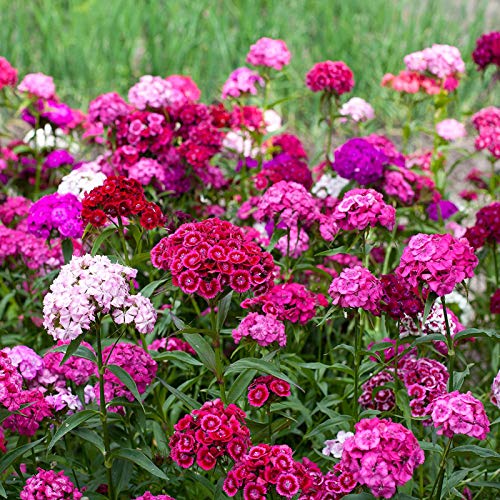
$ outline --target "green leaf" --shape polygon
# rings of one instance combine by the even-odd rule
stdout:
[[[24,455],[25,453],[44,441],[46,437],[44,437],[34,442],[29,443],[19,447],[4,454],[0,462],[0,471],[6,471],[12,464],[16,460],[20,457]]]
[[[275,228],[271,237],[270,243],[266,249],[267,252],[271,252],[274,248],[278,242],[280,238],[287,235],[287,230],[283,229],[277,229]]]
[[[183,402],[190,411],[200,407],[200,405],[198,402],[177,389],[171,386],[164,381],[159,377],[160,382],[179,400]]]
[[[158,362],[171,360],[176,361],[190,365],[195,366],[203,366],[203,363],[196,359],[191,355],[183,351],[167,351],[159,353],[155,351],[151,351],[151,354],[154,360]]]
[[[158,280],[152,282],[145,286],[140,292],[141,295],[147,298],[150,298],[154,291],[159,287],[164,284],[168,282],[171,282],[171,278],[169,275],[168,277]]]
[[[453,341],[457,341],[463,338],[469,338],[473,337],[474,338],[485,337],[496,338],[500,338],[500,332],[496,330],[491,329],[485,329],[469,328],[455,334],[453,337]]]
[[[101,245],[114,234],[117,234],[118,230],[114,225],[113,225],[106,227],[96,239],[93,244],[91,251],[91,255],[94,256],[98,253],[99,250]]]
[[[140,405],[144,412],[144,408],[142,402],[141,397],[138,391],[137,386],[135,382],[131,376],[121,367],[117,365],[107,365],[106,369],[115,375],[127,388],[133,395]]]
[[[79,335],[76,339],[72,340],[69,344],[65,346],[66,348],[65,353],[62,360],[61,359],[60,366],[61,366],[75,353],[84,339],[85,335]]]
[[[156,420],[151,422],[153,433],[153,435],[158,449],[162,454],[166,455],[168,451],[168,445],[166,435],[160,424]]]
[[[466,456],[472,454],[483,458],[487,458],[492,459],[495,461],[500,461],[500,454],[491,449],[485,448],[475,445],[464,445],[453,448],[450,453],[450,456],[453,456],[463,454]]]
[[[50,451],[57,442],[68,433],[72,431],[76,427],[88,420],[92,417],[98,415],[98,412],[94,410],[84,410],[72,415],[63,422],[59,428],[55,433],[46,451]]]
[[[239,373],[245,370],[254,370],[269,374],[281,379],[289,383],[302,390],[297,383],[292,380],[282,372],[277,369],[273,364],[261,359],[245,358],[237,361],[228,366],[225,371],[225,374],[235,373],[233,372]]]
[[[62,250],[64,259],[64,263],[67,264],[71,261],[73,254],[73,243],[72,239],[68,238],[65,238],[62,242],[61,247],[62,245]]]
[[[441,341],[446,342],[446,338],[443,334],[439,334],[435,333],[434,334],[430,334],[421,336],[415,339],[412,343],[412,347],[422,344],[427,343],[429,343],[433,341]]]
[[[315,254],[315,256],[329,256],[336,255],[340,253],[347,253],[345,252],[349,249],[345,246],[341,246],[334,249],[332,249]]]
[[[97,359],[95,354],[90,349],[83,345],[79,345],[72,355],[73,356],[86,359],[96,364],[97,364]],[[70,345],[63,345],[61,346],[56,346],[48,352],[57,352],[66,353]],[[61,365],[63,364],[61,361]]]
[[[216,365],[216,358],[215,353],[211,345],[200,335],[196,333],[184,333],[184,337],[186,340],[196,352],[202,362],[212,373],[216,374],[217,370]]]
[[[168,480],[168,478],[163,471],[156,466],[151,460],[138,450],[122,448],[118,448],[111,453],[110,457],[114,457],[123,459],[129,461],[138,466],[142,468],[151,474],[159,478],[164,480]]]
[[[425,304],[423,317],[422,322],[424,325],[430,312],[430,310],[434,303],[436,299],[436,294],[432,292],[430,292],[428,296]]]
[[[239,374],[235,381],[232,383],[230,388],[227,394],[227,403],[236,403],[245,391],[249,385],[256,375],[257,371],[255,370],[245,370]]]
[[[361,492],[363,493],[354,494],[350,494],[343,497],[342,496],[343,500],[375,500],[375,497],[369,493],[365,492]]]
[[[90,443],[93,445],[104,455],[105,451],[104,443],[102,439],[96,432],[91,430],[87,428],[82,427],[73,429],[72,434],[73,434]]]
[[[233,290],[227,294],[219,301],[217,305],[218,309],[217,314],[217,329],[219,332],[222,328],[225,321],[230,308],[231,301],[233,293]]]

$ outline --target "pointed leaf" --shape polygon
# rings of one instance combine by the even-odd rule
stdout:
[[[184,337],[186,340],[196,352],[202,362],[209,370],[215,374],[217,370],[216,367],[216,360],[215,353],[211,345],[200,335],[196,333],[192,333],[188,334],[185,332]]]
[[[230,306],[233,293],[232,291],[226,295],[218,302],[217,321],[217,329],[219,332],[222,328],[227,316]]]
[[[65,435],[70,432],[84,422],[88,420],[92,417],[98,415],[98,412],[94,410],[84,410],[72,415],[63,422],[59,428],[55,433],[49,445],[47,450],[50,451],[55,444]]]
[[[227,394],[227,403],[236,403],[245,391],[251,382],[257,374],[257,370],[246,370],[241,372],[234,382],[232,383],[230,388]]]
[[[111,457],[121,458],[122,459],[127,460],[138,466],[142,468],[151,474],[164,480],[168,480],[168,478],[164,472],[160,469],[147,457],[140,451],[138,450],[122,448],[118,448],[111,453]]]
[[[144,412],[144,408],[143,406],[141,397],[138,391],[137,386],[135,382],[131,376],[121,367],[117,365],[109,365],[105,368],[116,376],[127,388],[138,402],[143,410]]]

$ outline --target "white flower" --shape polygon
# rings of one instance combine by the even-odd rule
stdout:
[[[342,456],[344,442],[351,437],[355,435],[351,432],[343,431],[339,431],[336,438],[333,440],[328,440],[324,442],[325,447],[322,451],[323,454],[327,456],[332,456],[335,458],[341,458]]]

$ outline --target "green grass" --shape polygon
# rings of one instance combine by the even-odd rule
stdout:
[[[282,80],[277,83],[276,96],[300,96],[282,106],[283,115],[299,130],[311,127],[309,108],[315,104],[303,86],[304,75],[314,63],[326,59],[343,60],[355,71],[356,87],[353,93],[370,101],[383,121],[396,115],[393,93],[379,87],[383,73],[402,70],[404,54],[437,43],[446,43],[459,46],[467,63],[469,76],[461,85],[461,102],[465,110],[472,110],[481,89],[486,86],[475,73],[470,54],[479,35],[495,26],[493,15],[486,15],[488,0],[302,0],[275,1],[271,0],[85,0],[32,0],[24,2],[0,0],[2,27],[0,31],[0,52],[24,73],[42,71],[55,77],[59,95],[73,106],[84,106],[99,93],[115,90],[125,95],[129,87],[143,74],[163,75],[181,73],[191,75],[202,89],[204,102],[217,98],[222,84],[233,69],[244,64],[249,45],[263,35],[284,39],[292,52],[292,62]]]

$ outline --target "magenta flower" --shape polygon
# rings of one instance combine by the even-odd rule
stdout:
[[[243,319],[237,328],[232,333],[234,341],[238,344],[243,337],[248,337],[264,347],[276,342],[282,347],[286,345],[287,338],[286,337],[284,324],[274,316],[269,314],[263,315],[256,313],[251,313]]]
[[[247,62],[255,66],[261,66],[270,67],[280,71],[285,66],[289,64],[291,59],[291,55],[284,41],[279,39],[274,39],[263,37],[250,47],[250,50],[246,58]]]
[[[53,78],[42,73],[32,73],[26,75],[18,86],[18,90],[22,92],[26,92],[32,95],[45,99],[50,99],[55,98],[55,86]]]
[[[232,72],[223,86],[222,91],[222,99],[226,99],[229,97],[240,97],[241,94],[249,94],[256,95],[258,91],[257,89],[257,85],[262,87],[266,84],[264,80],[257,72],[245,67],[240,67]]]
[[[20,500],[36,500],[40,499],[49,500],[80,500],[83,495],[65,474],[61,471],[57,473],[52,470],[46,470],[38,468],[38,473],[32,477],[28,478],[24,487],[20,494]]]

